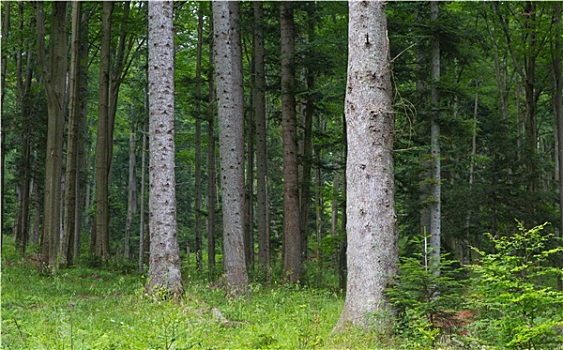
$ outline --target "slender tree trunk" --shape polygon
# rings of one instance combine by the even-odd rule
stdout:
[[[244,241],[245,249],[245,257],[247,264],[248,271],[252,271],[254,266],[254,132],[253,127],[254,121],[252,101],[251,103],[251,110],[248,114],[248,118],[246,126],[247,144],[247,151],[246,174],[247,176],[245,190],[245,243]]]
[[[553,65],[555,80],[555,89],[553,97],[553,102],[557,133],[558,149],[557,148],[559,163],[558,173],[559,191],[559,212],[560,216],[559,231],[559,237],[563,232],[563,99],[562,95],[563,91],[563,80],[561,64],[561,57],[563,50],[561,40],[561,34],[562,30],[561,19],[562,9],[560,4],[556,3],[554,6],[554,13],[553,18],[555,38],[555,50],[553,58]],[[557,283],[559,290],[563,290],[563,280],[561,276],[558,276]]]
[[[281,52],[281,71],[282,105],[283,149],[284,168],[283,172],[284,184],[284,217],[283,230],[284,234],[283,249],[283,270],[284,276],[290,283],[301,281],[302,267],[301,257],[302,253],[302,243],[300,235],[298,160],[297,133],[296,126],[295,77],[294,61],[295,41],[295,28],[292,3],[288,1],[280,3]]]
[[[347,215],[346,211],[347,205],[347,184],[346,169],[345,167],[342,176],[342,187],[341,191],[343,199],[342,204],[342,213],[341,228],[342,232],[340,236],[339,251],[339,287],[342,291],[346,289],[347,265]],[[344,143],[343,164],[347,165],[347,160],[348,147],[347,136],[346,117],[344,115],[343,120],[343,137]]]
[[[82,227],[85,219],[83,214],[89,202],[89,181],[88,177],[90,166],[90,139],[88,133],[87,113],[88,97],[88,54],[89,50],[88,37],[88,13],[82,11],[81,27],[79,31],[79,41],[80,45],[79,54],[78,82],[79,106],[78,131],[78,142],[77,155],[78,159],[77,166],[77,183],[76,187],[77,195],[77,202],[75,214],[74,250],[73,255],[76,260],[80,254]]]
[[[435,274],[440,275],[439,265],[440,261],[441,233],[441,166],[440,143],[440,126],[439,122],[440,108],[438,85],[440,78],[440,45],[439,38],[436,34],[432,39],[431,46],[431,55],[430,60],[432,85],[431,92],[432,119],[431,124],[431,166],[432,170],[431,185],[431,196],[429,208],[430,214],[430,264]],[[431,21],[436,22],[438,19],[438,4],[435,0],[430,2],[431,14]]]
[[[78,2],[72,2],[71,56],[69,80],[70,80],[69,91],[69,123],[67,147],[66,172],[65,178],[67,184],[65,195],[64,232],[62,243],[62,253],[61,260],[63,265],[72,266],[73,262],[74,244],[76,224],[77,194],[77,177],[79,118],[81,118],[79,81],[80,75],[79,71],[80,67],[80,45],[79,38],[82,3]]]
[[[100,53],[100,64],[98,98],[98,125],[96,149],[96,212],[94,242],[95,255],[104,260],[109,259],[109,210],[108,206],[109,176],[109,170],[108,148],[112,141],[108,139],[109,135],[110,122],[109,109],[109,94],[110,82],[109,78],[110,62],[111,24],[111,19],[114,2],[103,2],[102,27],[102,39]]]
[[[132,106],[130,106],[129,131],[129,155],[128,178],[128,198],[127,215],[125,231],[124,248],[124,258],[128,260],[130,259],[130,248],[131,227],[133,223],[134,216],[137,211],[137,182],[135,172],[136,167],[135,144],[136,132],[134,118],[132,114]]]
[[[261,272],[269,276],[270,256],[270,240],[268,232],[268,225],[267,214],[268,210],[267,187],[267,148],[265,88],[266,84],[265,80],[264,45],[264,20],[263,3],[259,1],[253,2],[254,10],[255,27],[254,36],[254,81],[253,100],[256,136],[256,162],[257,184],[257,218],[258,250],[258,260]]]
[[[333,187],[331,207],[331,236],[335,236],[337,232],[338,216],[338,211],[339,181],[339,166],[335,155],[334,159],[333,180]]]
[[[219,126],[219,139],[222,193],[224,254],[224,266],[226,281],[230,293],[236,296],[245,291],[248,285],[248,277],[245,259],[244,234],[244,129],[242,65],[242,57],[239,25],[239,2],[213,2],[214,38],[214,58],[216,74]]]
[[[208,184],[207,206],[208,210],[207,225],[207,241],[208,263],[208,271],[210,280],[213,280],[215,272],[215,226],[216,216],[215,214],[217,198],[216,160],[215,153],[215,115],[214,111],[215,99],[214,74],[213,65],[213,36],[210,36],[208,84],[209,95],[208,108],[208,127],[207,131],[208,137],[208,157],[207,161],[208,167]],[[214,32],[212,21],[210,31]]]
[[[196,239],[195,243],[196,257],[196,267],[198,272],[202,274],[203,268],[202,237],[201,213],[202,209],[201,180],[202,176],[201,167],[201,121],[203,118],[201,110],[202,93],[201,92],[201,82],[202,78],[201,73],[202,49],[203,43],[203,3],[199,2],[198,7],[197,51],[196,60],[196,74],[195,121],[196,134],[195,145],[195,201],[194,206]]]
[[[45,201],[43,254],[47,257],[49,267],[53,273],[58,272],[60,239],[61,186],[63,147],[63,135],[65,118],[64,111],[67,48],[66,19],[67,1],[53,3],[53,10],[51,31],[49,47],[49,63],[45,57],[45,41],[44,12],[42,3],[37,2],[38,34],[38,48],[40,64],[42,68],[48,106],[48,122],[45,178]]]
[[[34,181],[33,184],[34,202],[35,200],[34,211],[34,224],[33,237],[32,241],[35,246],[40,245],[41,215],[42,210],[41,205],[41,199],[42,199],[41,195],[38,181]]]
[[[149,277],[147,289],[152,294],[157,294],[163,288],[177,300],[183,292],[183,282],[180,268],[181,264],[177,234],[175,175],[174,114],[174,41],[173,18],[173,1],[163,1],[161,2],[149,2],[149,8],[148,72],[150,129],[149,133],[150,161],[149,176],[150,184],[149,207],[150,242]]]
[[[146,182],[145,178],[146,172],[146,157],[148,130],[148,124],[145,118],[142,136],[141,165],[141,184],[140,213],[139,236],[139,245],[138,268],[138,273],[141,274],[144,272],[144,264],[146,248],[145,243],[145,194],[146,190],[145,186]],[[145,97],[145,116],[148,108],[147,97]]]
[[[5,127],[4,123],[0,123],[0,199],[0,238],[3,234],[4,230],[4,225],[5,191]],[[0,83],[1,87],[0,108],[0,115],[4,115],[4,107],[5,87],[7,60],[7,55],[6,50],[2,50],[1,55],[1,70]],[[9,33],[10,23],[10,2],[4,2],[4,17],[2,20],[2,32],[1,43],[2,47],[6,47],[6,45]]]
[[[390,65],[385,6],[383,2],[364,2],[349,2],[349,33],[348,79],[345,106],[348,148],[346,178],[347,183],[348,279],[345,306],[336,330],[344,329],[350,324],[387,333],[391,332],[393,324],[393,310],[384,292],[388,283],[397,270],[398,251],[394,197],[394,167],[393,160],[394,116],[392,104],[391,69]]]

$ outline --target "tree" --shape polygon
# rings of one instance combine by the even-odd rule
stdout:
[[[102,35],[100,53],[100,64],[98,92],[98,121],[96,151],[96,202],[95,231],[93,242],[95,255],[105,260],[109,258],[109,217],[108,198],[110,162],[108,149],[113,141],[109,139],[110,121],[109,109],[110,71],[111,18],[113,12],[114,2],[103,2],[102,27]]]
[[[183,292],[183,283],[180,269],[181,263],[177,238],[176,203],[174,124],[174,42],[173,19],[173,1],[163,1],[161,2],[149,2],[149,51],[148,65],[150,130],[149,135],[150,158],[149,179],[150,183],[149,204],[150,248],[149,271],[149,280],[147,286],[148,293],[157,293],[163,289],[170,295],[177,299]]]
[[[268,274],[270,263],[270,242],[268,226],[267,167],[267,144],[266,137],[267,133],[266,122],[266,110],[265,91],[266,85],[265,74],[264,25],[264,16],[263,3],[259,1],[253,2],[254,10],[254,17],[256,25],[254,32],[253,44],[254,58],[254,74],[253,99],[256,139],[256,166],[257,188],[257,221],[258,243],[258,260],[261,272]]]
[[[363,328],[373,326],[388,332],[393,323],[392,310],[384,291],[392,275],[397,272],[398,252],[394,195],[394,164],[393,160],[394,116],[392,104],[391,72],[387,34],[387,24],[384,2],[349,2],[349,36],[348,80],[345,107],[348,147],[346,171],[348,255],[347,260],[348,278],[345,307],[335,329],[342,329],[350,323]]]
[[[296,114],[295,87],[294,53],[295,49],[295,27],[292,2],[280,2],[281,57],[282,117],[283,141],[283,153],[284,207],[283,230],[284,235],[283,248],[283,270],[284,276],[290,283],[298,282],[301,278],[301,256],[302,252],[299,219],[299,190],[298,167],[297,129]]]
[[[246,290],[248,283],[248,277],[245,259],[244,238],[244,129],[242,63],[241,41],[239,27],[239,2],[213,2],[215,79],[216,83],[219,125],[220,172],[222,189],[224,266],[226,281],[231,293],[236,295]]]
[[[441,239],[441,176],[440,141],[440,126],[439,122],[440,116],[440,102],[438,89],[438,85],[440,78],[440,41],[437,33],[431,40],[431,51],[430,56],[431,78],[432,85],[431,92],[431,106],[432,110],[431,133],[431,197],[429,201],[430,227],[430,246],[431,250],[430,254],[431,258],[430,263],[436,274],[439,275],[439,270]],[[435,0],[430,2],[431,14],[431,21],[435,23],[438,19],[438,4]]]
[[[49,267],[54,274],[58,271],[60,239],[61,185],[63,149],[63,135],[65,118],[64,110],[67,47],[66,18],[67,1],[53,2],[53,7],[51,31],[49,46],[49,62],[45,57],[45,28],[43,3],[37,3],[39,61],[42,68],[48,104],[48,123],[45,177],[45,185],[43,245],[43,253],[46,257]]]
[[[77,187],[78,141],[80,111],[80,76],[81,60],[80,53],[85,51],[80,49],[79,35],[80,31],[82,4],[78,2],[72,2],[71,56],[69,78],[70,78],[69,91],[69,125],[67,147],[67,153],[65,183],[66,183],[65,196],[64,231],[62,243],[62,263],[70,267],[73,262],[74,244],[76,223],[77,197]]]

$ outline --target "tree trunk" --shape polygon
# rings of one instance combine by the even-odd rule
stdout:
[[[295,46],[295,28],[292,2],[280,2],[281,57],[282,117],[283,139],[283,156],[284,168],[283,172],[284,184],[284,213],[283,230],[284,234],[283,249],[283,275],[289,282],[294,283],[301,280],[301,264],[302,245],[300,233],[299,194],[298,163],[298,155],[296,121],[295,82],[294,56]]]
[[[66,18],[67,1],[53,2],[53,10],[51,31],[49,47],[49,63],[45,58],[45,42],[44,11],[42,3],[37,2],[38,34],[38,48],[40,64],[42,68],[48,107],[48,123],[45,178],[45,204],[43,242],[43,252],[47,260],[49,267],[54,274],[58,271],[60,239],[61,188],[63,145],[63,135],[65,119],[64,109],[67,47]]]
[[[111,24],[111,18],[113,10],[113,2],[103,2],[102,27],[102,39],[100,53],[100,65],[98,95],[98,124],[96,150],[96,212],[94,242],[95,255],[104,260],[109,259],[109,213],[108,202],[109,180],[109,159],[108,148],[112,141],[108,139],[110,126],[109,105],[109,94],[110,82],[109,78],[110,62]]]
[[[88,37],[88,13],[82,11],[81,27],[79,31],[79,41],[80,45],[79,54],[78,82],[79,104],[78,133],[78,139],[77,188],[77,204],[75,214],[74,250],[73,255],[76,260],[80,254],[82,227],[85,219],[83,214],[89,202],[89,180],[88,176],[90,167],[90,156],[91,150],[90,139],[88,133],[87,113],[88,97],[88,54],[89,50]]]
[[[239,27],[239,2],[213,2],[214,40],[214,60],[215,64],[219,123],[219,140],[223,213],[224,265],[226,281],[230,293],[236,296],[245,291],[248,285],[248,277],[245,260],[244,237],[244,131],[242,64],[241,42]]]
[[[5,131],[6,133],[4,123],[0,123],[0,199],[0,238],[4,231],[4,224],[5,192]],[[4,115],[4,107],[5,87],[7,60],[7,50],[2,50],[1,55],[1,65],[0,86],[1,90],[0,105],[0,115]],[[10,23],[10,2],[4,2],[4,17],[2,20],[2,32],[1,43],[2,47],[6,47],[6,45],[9,33]]]
[[[560,216],[559,231],[559,237],[563,232],[563,99],[562,95],[563,91],[563,80],[561,64],[561,57],[563,50],[561,40],[561,32],[562,32],[561,17],[562,11],[560,3],[556,3],[554,6],[554,13],[553,18],[555,38],[555,50],[553,58],[553,67],[555,79],[555,89],[553,99],[554,112],[556,124],[558,149],[557,148],[559,162],[558,163],[559,201],[559,212]],[[563,291],[563,281],[561,276],[559,274],[557,281],[558,289]]]
[[[398,249],[394,200],[394,169],[393,160],[394,116],[392,105],[391,69],[390,65],[385,6],[383,2],[364,2],[349,2],[349,46],[347,91],[345,105],[348,147],[346,178],[347,183],[348,279],[345,306],[336,329],[343,329],[350,324],[365,328],[376,329],[380,332],[391,332],[393,324],[393,310],[385,294],[385,289],[393,275],[397,273]]]
[[[64,231],[62,243],[62,252],[61,261],[63,265],[72,266],[73,262],[74,245],[76,222],[77,196],[77,175],[79,118],[81,117],[80,104],[80,92],[79,88],[80,68],[80,45],[79,38],[82,3],[78,2],[72,2],[71,53],[69,80],[69,124],[67,146],[66,173],[65,177],[67,186],[65,193]]]
[[[207,206],[208,210],[207,225],[207,241],[208,263],[208,272],[210,280],[213,280],[215,272],[215,224],[216,216],[215,214],[217,198],[216,183],[217,183],[216,174],[215,139],[215,115],[214,110],[215,100],[215,96],[213,62],[213,36],[210,36],[208,84],[209,95],[208,108],[208,153],[208,157],[207,161],[208,167],[208,187]],[[213,32],[213,23],[211,20],[211,26],[210,31]]]
[[[268,210],[267,187],[267,152],[266,111],[265,90],[266,84],[265,80],[264,45],[264,20],[263,3],[259,1],[253,2],[254,10],[255,27],[253,47],[254,51],[254,81],[253,100],[256,137],[256,159],[257,193],[257,218],[258,250],[258,260],[261,272],[268,277],[269,273],[270,259],[270,240],[268,232],[268,227],[267,214]]]
[[[128,178],[128,196],[127,215],[125,231],[124,248],[124,258],[128,260],[130,259],[130,248],[131,227],[133,223],[134,216],[137,211],[137,182],[135,172],[136,167],[135,146],[135,142],[136,134],[134,118],[132,114],[132,110],[133,106],[130,106],[129,131],[129,155]]]
[[[431,94],[432,118],[431,125],[431,194],[429,207],[430,215],[430,265],[434,273],[439,275],[440,271],[439,267],[440,259],[441,235],[441,173],[440,138],[440,126],[439,122],[440,116],[440,103],[439,98],[438,85],[440,78],[440,43],[437,33],[432,39],[431,44],[430,62],[431,70],[431,79],[432,83]],[[431,21],[436,22],[438,19],[438,4],[435,0],[430,2],[431,14]]]
[[[203,118],[201,110],[201,103],[202,99],[201,88],[201,65],[202,57],[203,35],[203,4],[198,2],[198,15],[196,69],[195,108],[195,129],[196,134],[195,139],[195,199],[194,208],[196,241],[195,239],[196,263],[197,272],[202,273],[203,269],[202,240],[201,213],[202,209],[201,192],[201,180],[202,176],[201,167],[201,121]]]
[[[150,245],[148,293],[156,294],[163,289],[177,300],[183,292],[183,283],[180,269],[181,265],[177,235],[175,175],[174,114],[174,41],[173,18],[173,1],[163,1],[161,2],[149,2],[149,8],[148,72],[150,129],[149,134],[150,159],[149,178],[150,183],[149,206]]]
[[[146,190],[145,186],[146,182],[145,178],[146,172],[146,156],[148,131],[147,128],[148,124],[145,118],[142,136],[141,165],[141,184],[140,213],[139,236],[139,245],[138,268],[138,273],[141,274],[144,272],[144,264],[146,248],[145,243],[145,194]],[[147,97],[145,97],[145,107],[144,109],[146,114],[148,108]]]

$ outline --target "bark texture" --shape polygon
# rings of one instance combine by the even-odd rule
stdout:
[[[45,179],[45,186],[43,246],[43,252],[46,257],[50,270],[55,274],[58,270],[60,243],[61,215],[61,188],[63,145],[63,135],[65,119],[64,110],[67,47],[66,16],[67,2],[53,2],[53,10],[49,54],[49,62],[45,58],[45,39],[43,3],[38,3],[37,7],[38,15],[38,47],[40,63],[42,67],[48,106],[48,122]]]
[[[183,293],[183,285],[180,267],[181,263],[177,238],[175,167],[174,122],[174,44],[173,17],[173,1],[151,2],[149,4],[149,39],[148,43],[149,51],[148,75],[149,87],[149,145],[150,151],[149,180],[150,185],[149,196],[150,255],[149,262],[149,280],[147,288],[150,294],[164,289],[168,294],[177,298]]]
[[[98,92],[98,122],[96,148],[96,182],[95,193],[96,209],[94,242],[94,252],[96,256],[105,260],[109,258],[109,210],[108,205],[109,169],[109,152],[107,151],[112,141],[109,139],[110,119],[109,113],[110,59],[111,27],[111,18],[113,10],[113,2],[103,2],[102,27],[102,39],[100,51],[100,66]]]
[[[239,2],[213,2],[214,40],[214,55],[219,124],[219,140],[222,193],[224,254],[224,265],[226,281],[231,293],[238,294],[246,289],[248,284],[248,277],[245,260],[244,237],[244,127],[241,42],[239,27]]]
[[[270,241],[268,229],[267,213],[268,209],[267,188],[267,158],[266,125],[266,112],[265,89],[266,85],[265,76],[265,60],[264,37],[263,27],[264,25],[264,12],[262,2],[257,1],[253,3],[254,7],[254,15],[256,27],[254,33],[253,50],[254,48],[254,85],[253,96],[256,142],[257,206],[256,214],[257,218],[258,250],[258,261],[260,270],[264,273],[268,274],[270,259]]]
[[[374,327],[382,331],[391,331],[393,312],[384,292],[391,275],[397,273],[398,253],[394,199],[394,166],[392,154],[393,143],[394,117],[392,108],[389,54],[385,8],[384,2],[362,1],[349,3],[349,47],[347,91],[345,105],[348,148],[346,169],[348,254],[347,258],[348,278],[345,306],[336,328],[341,329],[350,324],[365,328]]]
[[[293,64],[295,47],[295,29],[292,2],[280,2],[281,57],[282,117],[283,140],[284,214],[283,230],[284,234],[283,249],[283,270],[284,276],[291,283],[298,282],[301,278],[301,263],[302,245],[300,233],[299,194],[298,163],[297,129],[295,91],[295,72]]]
[[[440,126],[439,121],[440,117],[439,94],[437,85],[440,79],[440,43],[437,34],[432,38],[430,59],[432,88],[431,89],[431,104],[432,110],[431,133],[431,195],[429,207],[430,217],[430,264],[435,274],[439,275],[440,248],[441,246],[441,174],[440,141]],[[438,3],[434,1],[430,2],[431,12],[431,21],[438,21]]]

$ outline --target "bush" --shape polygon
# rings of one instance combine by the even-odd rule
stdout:
[[[456,321],[456,313],[464,308],[464,287],[466,280],[462,269],[457,267],[456,261],[448,260],[444,254],[439,264],[440,274],[435,273],[431,268],[423,263],[423,254],[417,254],[413,257],[401,258],[400,273],[387,291],[391,301],[397,310],[397,320],[396,333],[402,338],[406,338],[417,342],[408,346],[425,348],[435,345],[441,335],[456,333],[459,325]]]
[[[480,264],[472,266],[472,286],[474,305],[479,312],[476,321],[472,326],[473,335],[484,345],[506,348],[531,349],[542,349],[559,348],[563,343],[563,316],[561,311],[563,307],[563,293],[541,283],[562,273],[562,269],[550,266],[550,257],[563,250],[559,244],[550,249],[548,243],[556,239],[552,233],[544,234],[545,224],[527,230],[519,223],[518,232],[509,236],[497,238],[488,233],[487,235],[494,247],[494,253],[488,254],[473,247],[480,255]]]

